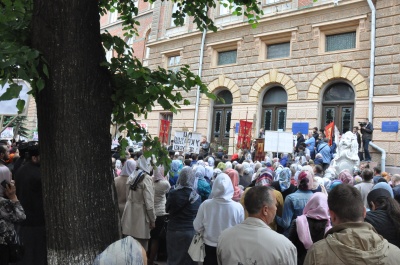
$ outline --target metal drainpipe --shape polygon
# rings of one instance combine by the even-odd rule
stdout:
[[[375,65],[375,51],[376,21],[376,9],[372,1],[373,0],[367,0],[369,6],[371,10],[371,38],[370,66],[370,72],[369,95],[369,103],[368,118],[371,123],[373,119],[373,102],[372,102],[374,94],[374,87]],[[372,142],[370,142],[370,145],[381,153],[381,170],[385,172],[386,158],[386,151],[378,146]]]
[[[200,55],[199,62],[199,66],[198,75],[201,79],[202,73],[203,60],[204,50],[205,40],[207,31],[206,27],[203,31],[201,45]],[[196,132],[197,130],[198,113],[199,109],[200,93],[200,88],[201,87],[197,86],[196,100],[195,109],[195,113],[193,127],[193,131]]]

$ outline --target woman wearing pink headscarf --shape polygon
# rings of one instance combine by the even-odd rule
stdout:
[[[297,248],[298,262],[299,265],[303,264],[308,249],[316,242],[324,238],[325,233],[331,228],[329,212],[327,200],[327,195],[320,192],[316,192],[310,199],[303,210],[303,215],[297,217],[297,219],[293,220],[292,224],[290,228],[288,237]]]
[[[346,169],[345,169],[341,171],[338,177],[338,179],[342,181],[343,183],[348,184],[352,186],[354,185],[354,179],[351,173]]]
[[[239,175],[237,171],[233,169],[228,169],[224,172],[228,175],[232,182],[234,189],[234,193],[232,199],[233,200],[237,202],[239,202],[243,192],[238,185],[239,185]]]

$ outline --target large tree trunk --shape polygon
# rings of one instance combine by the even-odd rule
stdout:
[[[46,221],[48,257],[49,264],[92,264],[94,257],[119,237],[118,212],[113,191],[110,155],[110,138],[111,96],[110,75],[100,64],[104,57],[101,44],[98,1],[66,0],[34,0],[34,8],[32,24],[32,46],[41,51],[49,64],[50,78],[46,83],[46,87],[37,96],[37,103],[39,126],[41,167]]]

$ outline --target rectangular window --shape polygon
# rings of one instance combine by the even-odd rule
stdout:
[[[290,57],[290,42],[287,42],[283,43],[273,44],[267,45],[267,54],[266,58],[268,59],[272,59],[281,58]]]
[[[236,63],[237,55],[237,50],[229,50],[231,51],[226,51],[218,52],[218,65],[221,65],[232,64]]]
[[[175,72],[179,71],[180,60],[180,56],[178,55],[174,56],[172,56],[168,57],[168,62],[167,66],[169,70],[171,70]]]
[[[237,4],[231,3],[230,4],[228,0],[224,0],[220,2],[219,7],[219,15],[225,15],[229,14],[236,9],[236,5]]]
[[[345,33],[330,35],[326,35],[325,51],[327,52],[341,50],[352,49],[356,48],[356,32],[347,32],[349,33]]]

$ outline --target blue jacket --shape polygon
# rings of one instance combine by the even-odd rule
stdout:
[[[311,137],[305,141],[305,143],[307,146],[307,147],[310,151],[311,152],[313,153],[314,152],[315,142],[316,142],[314,137]]]
[[[293,220],[295,219],[299,216],[303,214],[303,210],[309,200],[313,194],[313,192],[311,191],[307,191],[297,190],[297,191],[289,195],[285,198],[282,217],[276,216],[276,221],[278,225],[284,228],[287,233],[289,229],[292,221]]]
[[[318,148],[317,149],[317,153],[320,153],[322,155],[323,159],[323,163],[328,164],[331,162],[332,158],[331,149],[328,143],[322,142],[324,143],[319,144]]]

